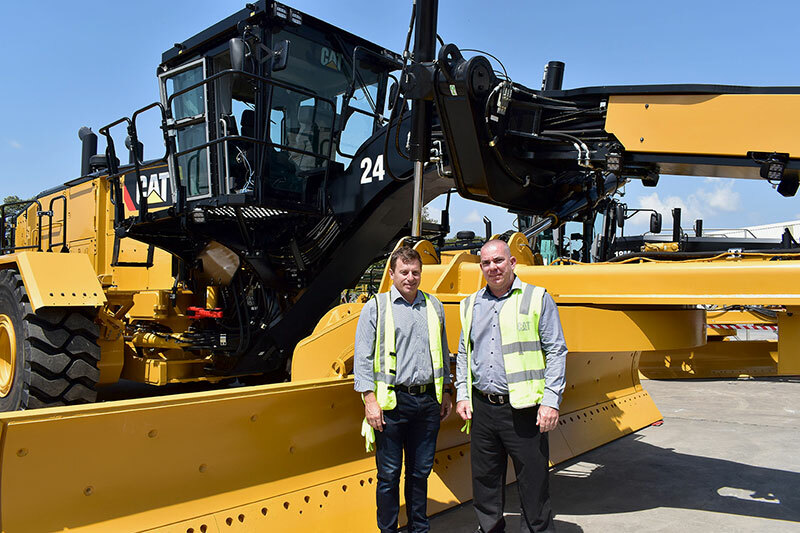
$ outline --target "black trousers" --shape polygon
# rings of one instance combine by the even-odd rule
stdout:
[[[399,502],[399,485],[402,466],[405,458],[405,496],[409,533],[427,533],[430,528],[427,513],[427,484],[434,462],[436,442],[440,424],[440,405],[433,394],[425,394],[416,396],[397,390],[397,406],[393,410],[384,411],[385,426],[382,432],[376,431],[376,463],[378,472],[376,493],[378,526],[382,533],[396,532],[398,528]]]
[[[471,436],[471,459],[474,506],[481,530],[487,533],[505,532],[505,522],[503,515],[505,500],[505,487],[508,456],[511,457],[516,474],[521,505],[521,532],[554,531],[553,515],[549,495],[549,448],[547,434],[540,433],[536,424],[538,406],[522,409],[514,409],[508,404],[498,405],[489,403],[486,399],[473,392],[473,418]]]

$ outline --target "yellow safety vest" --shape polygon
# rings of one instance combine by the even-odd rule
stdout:
[[[373,368],[375,377],[374,388],[378,404],[382,410],[393,410],[397,404],[395,389],[396,377],[396,367],[395,330],[392,312],[391,292],[385,292],[376,295],[377,319],[374,364]],[[428,294],[421,291],[426,303],[429,349],[431,357],[435,391],[437,400],[441,405],[443,392],[444,370],[441,337],[442,324],[431,300]],[[374,439],[374,430],[367,422],[365,417],[362,423],[362,435],[366,440],[366,451],[372,451]]]
[[[544,393],[545,382],[544,378],[545,358],[541,346],[539,331],[539,321],[543,306],[544,288],[522,283],[522,288],[514,289],[499,313],[501,346],[511,406],[518,409],[529,407],[540,403]],[[460,303],[462,334],[466,348],[467,362],[467,373],[466,380],[469,402],[472,409],[472,342],[470,337],[475,301],[478,293],[474,293]],[[471,424],[468,420],[462,430],[469,432]]]

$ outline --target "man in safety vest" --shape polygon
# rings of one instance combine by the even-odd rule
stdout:
[[[422,265],[420,255],[410,247],[402,246],[391,254],[389,272],[393,285],[389,292],[381,293],[367,302],[362,309],[356,332],[354,370],[355,390],[362,393],[365,406],[365,418],[361,428],[369,451],[376,445],[377,483],[377,522],[381,532],[395,532],[398,528],[400,474],[405,451],[405,498],[409,532],[429,532],[427,512],[427,480],[433,466],[436,441],[440,424],[451,412],[449,353],[445,334],[443,305],[436,297],[418,290]]]
[[[521,524],[523,531],[554,531],[553,516],[549,495],[549,453],[547,432],[556,428],[559,414],[558,410],[565,384],[565,364],[567,351],[556,305],[545,289],[522,282],[514,273],[516,261],[505,241],[491,240],[481,248],[480,264],[487,286],[462,301],[460,307],[462,331],[457,361],[457,412],[465,421],[465,431],[471,430],[471,458],[474,506],[479,522],[479,532],[492,533],[505,531],[503,514],[505,475],[509,454],[514,464],[522,509]]]

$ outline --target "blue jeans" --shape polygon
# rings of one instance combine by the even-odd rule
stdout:
[[[384,412],[385,425],[382,432],[376,431],[377,494],[377,520],[379,529],[383,532],[396,532],[398,528],[399,502],[399,485],[404,450],[405,454],[405,496],[409,533],[426,533],[430,528],[427,513],[427,479],[432,469],[439,426],[440,405],[431,393],[416,396],[396,390],[397,405],[394,409]]]

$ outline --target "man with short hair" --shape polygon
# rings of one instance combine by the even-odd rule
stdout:
[[[462,333],[457,360],[457,412],[465,421],[466,430],[471,429],[471,458],[474,507],[479,521],[479,532],[494,533],[505,531],[504,504],[505,475],[509,455],[514,463],[522,509],[521,531],[554,531],[553,516],[549,495],[549,450],[547,432],[556,428],[561,398],[565,385],[566,348],[557,308],[551,296],[542,288],[522,282],[514,273],[516,262],[506,242],[491,239],[481,248],[480,267],[488,285],[461,302]]]
[[[400,475],[405,452],[405,497],[409,533],[420,533],[430,531],[427,513],[427,479],[432,469],[439,426],[451,411],[449,354],[445,332],[443,306],[437,298],[418,290],[422,266],[421,256],[410,247],[402,246],[391,253],[389,270],[392,286],[389,292],[379,294],[364,305],[357,325],[354,362],[355,390],[362,393],[365,405],[365,418],[361,429],[370,451],[373,439],[376,446],[377,484],[376,493],[378,526],[382,532],[396,532],[398,527]]]

